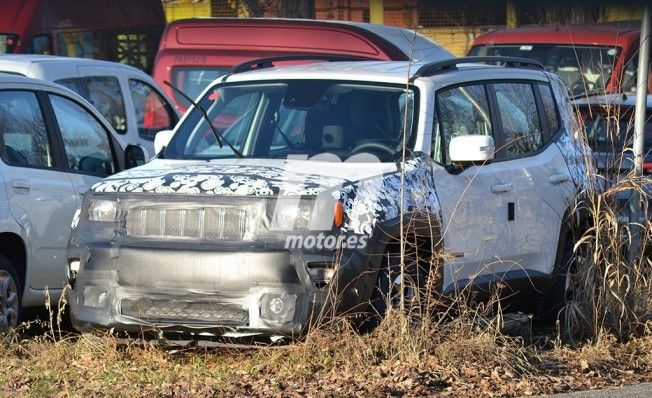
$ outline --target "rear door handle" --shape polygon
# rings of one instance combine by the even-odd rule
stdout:
[[[501,193],[508,192],[512,190],[512,185],[511,183],[509,184],[495,184],[491,186],[491,189],[492,193]]]
[[[566,182],[570,180],[571,176],[568,174],[558,174],[554,175],[549,176],[549,182],[552,184],[558,184]]]
[[[15,191],[20,192],[25,192],[30,190],[30,183],[28,180],[22,179],[13,179],[12,182],[12,187]]]

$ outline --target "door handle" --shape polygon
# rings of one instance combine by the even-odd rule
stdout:
[[[570,180],[571,176],[568,174],[557,174],[549,177],[548,181],[552,184],[558,184],[566,182]]]
[[[16,191],[20,192],[23,191],[29,191],[30,189],[30,183],[28,180],[22,179],[13,179],[12,182],[12,188]]]
[[[508,192],[512,190],[512,185],[511,183],[509,184],[495,184],[491,186],[491,189],[492,193],[503,193]]]

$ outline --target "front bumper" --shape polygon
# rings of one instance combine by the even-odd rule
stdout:
[[[341,269],[335,273],[333,253],[307,254],[297,250],[218,250],[125,246],[116,247],[107,243],[88,245],[78,253],[81,260],[81,269],[75,280],[69,301],[73,326],[79,330],[112,329],[133,333],[169,331],[234,337],[251,335],[282,336],[300,336],[309,325],[338,310],[330,304],[329,295],[339,294],[338,308],[351,308],[364,299],[359,286],[336,293],[334,287],[338,282]],[[345,261],[345,275],[360,274],[364,263],[356,252]]]

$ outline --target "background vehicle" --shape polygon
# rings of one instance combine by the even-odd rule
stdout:
[[[132,167],[150,159],[154,155],[153,138],[158,131],[172,128],[178,120],[178,116],[168,97],[157,85],[151,77],[136,68],[118,63],[89,59],[34,55],[0,55],[0,72],[7,72],[50,81],[60,84],[78,93],[92,104],[112,126],[119,135],[118,140],[127,153],[129,160],[128,167]]]
[[[382,60],[407,60],[411,57],[420,61],[451,58],[451,54],[432,40],[407,29],[374,24],[339,21],[326,21],[287,19],[263,19],[212,18],[180,20],[170,23],[162,36],[152,76],[162,87],[165,80],[169,81],[193,98],[197,97],[205,87],[215,79],[223,75],[235,65],[248,60],[296,53],[309,54],[328,54]],[[189,105],[186,100],[179,96],[168,87],[164,87],[167,93],[174,98],[180,110],[185,110]]]
[[[92,184],[113,173],[124,169],[122,154],[111,127],[94,108],[79,96],[54,83],[5,74],[0,75],[0,330],[16,324],[21,307],[42,306],[45,301],[45,288],[54,299],[65,283],[65,253],[74,213],[81,203],[81,196]]]
[[[561,76],[570,88],[573,95],[578,95],[586,92],[603,94],[616,92],[633,93],[636,85],[636,73],[638,62],[638,51],[640,31],[640,22],[614,22],[577,25],[532,26],[498,30],[484,34],[475,39],[468,55],[491,56],[510,56],[530,58],[539,61],[549,71]]]
[[[0,0],[0,9],[2,13],[0,20],[0,53],[27,53],[101,59],[129,64],[150,73],[161,33],[165,25],[165,18],[161,0],[123,0],[101,1],[75,0]]]
[[[131,331],[180,331],[231,336],[295,336],[304,332],[314,317],[335,312],[363,312],[371,300],[374,313],[382,313],[386,297],[404,293],[408,308],[420,305],[418,293],[431,272],[437,272],[438,291],[449,294],[467,286],[485,295],[499,282],[508,290],[510,308],[552,308],[565,299],[572,258],[575,199],[587,180],[585,157],[591,150],[575,136],[577,124],[561,78],[538,69],[536,62],[520,59],[459,59],[425,63],[366,61],[324,63],[273,68],[264,60],[254,60],[209,87],[198,101],[200,108],[191,108],[176,127],[171,140],[169,132],[158,133],[157,146],[166,146],[161,156],[140,167],[104,179],[85,196],[78,227],[72,233],[68,251],[71,280],[71,320],[79,330],[102,328]],[[402,235],[410,244],[401,276],[399,241]],[[433,251],[453,254],[430,264]],[[471,62],[505,62],[507,66],[490,66]],[[256,65],[259,71],[236,73]],[[401,161],[404,143],[408,158]]]

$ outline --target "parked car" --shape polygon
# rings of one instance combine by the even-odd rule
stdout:
[[[37,55],[6,55],[0,57],[0,71],[51,81],[63,85],[82,96],[95,106],[120,136],[118,140],[129,156],[129,167],[144,163],[154,156],[153,140],[156,133],[161,130],[171,129],[178,120],[178,115],[171,101],[150,76],[131,66],[112,62],[88,59]]]
[[[5,74],[0,75],[0,331],[17,324],[22,307],[44,306],[47,289],[53,298],[60,294],[65,283],[66,250],[74,213],[81,202],[81,195],[102,178],[124,169],[124,155],[110,126],[95,109],[82,98],[61,86],[50,82]]]
[[[122,0],[102,1],[74,0],[0,0],[0,9],[3,15],[0,19],[0,54],[23,53],[30,54],[53,55],[99,59],[124,63],[137,67],[148,73],[151,71],[159,40],[166,22],[161,0]]]
[[[71,237],[68,254],[72,324],[79,330],[110,329],[139,333],[148,330],[204,333],[221,336],[296,336],[305,332],[311,322],[323,314],[361,312],[370,304],[370,313],[386,311],[385,297],[402,295],[410,306],[430,272],[438,272],[440,292],[448,294],[469,286],[485,294],[499,281],[509,287],[512,308],[538,307],[553,308],[565,299],[574,241],[571,229],[578,189],[587,185],[587,145],[574,135],[578,128],[563,81],[534,62],[522,59],[481,57],[412,64],[407,62],[338,62],[270,68],[264,59],[243,64],[209,87],[171,133],[162,131],[155,137],[161,156],[145,165],[107,178],[94,185],[82,204],[79,222]],[[406,289],[401,289],[400,261],[401,211],[404,215],[404,236],[410,243],[403,278]],[[432,251],[448,253],[436,267],[430,265]],[[481,63],[503,62],[506,66],[490,66]],[[407,159],[401,160],[405,143]]]
[[[636,96],[624,94],[609,94],[607,95],[588,96],[575,99],[573,103],[580,115],[588,138],[588,142],[592,149],[598,172],[605,189],[615,185],[629,174],[633,166],[633,148],[635,108]],[[643,152],[644,156],[643,171],[645,176],[652,176],[652,95],[647,95],[646,112],[644,124],[644,145]],[[620,221],[625,224],[629,219],[628,213],[631,190],[619,190],[617,196],[620,207]],[[648,194],[643,196],[645,203],[652,194],[652,184],[644,184],[642,188]],[[645,209],[647,213],[645,219],[652,220],[652,216],[646,204]]]
[[[640,31],[640,21],[635,22],[619,22],[569,25],[528,26],[493,31],[480,36],[475,39],[468,55],[475,56],[512,56],[529,58],[536,60],[545,66],[546,70],[560,75],[570,88],[574,96],[586,93],[613,93],[620,92],[630,94],[635,91]],[[652,85],[648,88],[652,94]]]
[[[393,60],[407,60],[411,58],[420,61],[453,58],[449,52],[430,39],[407,29],[375,24],[340,21],[327,21],[269,18],[202,18],[173,21],[169,24],[162,36],[152,75],[161,86],[168,80],[180,88],[192,98],[196,98],[212,81],[225,74],[235,65],[248,60],[296,53],[309,54],[330,54],[362,59]],[[167,87],[163,87],[175,101],[179,110],[185,111],[189,105],[188,101]]]

